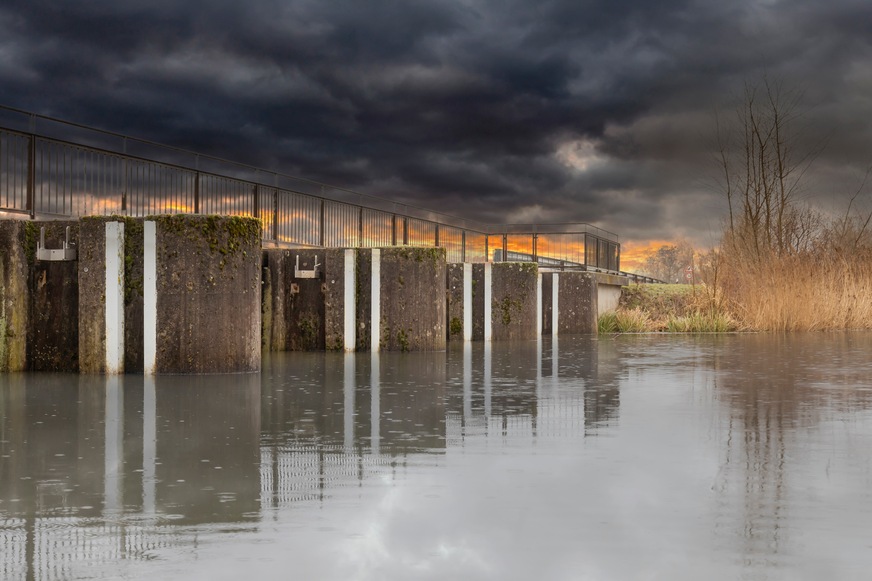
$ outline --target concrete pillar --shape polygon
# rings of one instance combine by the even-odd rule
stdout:
[[[261,363],[261,243],[259,222],[254,218],[180,215],[155,216],[155,297],[143,297],[147,301],[154,300],[157,312],[154,345],[144,346],[145,350],[155,349],[154,373],[217,373],[259,371]]]
[[[466,303],[464,293],[464,269],[465,265],[461,263],[453,263],[447,265],[447,337],[448,341],[456,341],[463,340],[466,331],[465,316]]]
[[[350,352],[355,350],[356,336],[356,288],[357,284],[356,249],[324,249],[324,271],[323,288],[325,349],[333,351],[343,351]]]
[[[30,303],[30,294],[28,288],[28,254],[33,255],[33,247],[27,243],[35,244],[34,234],[27,235],[27,228],[34,226],[29,222],[14,220],[0,221],[0,372],[24,371],[27,367],[27,335],[29,323]]]
[[[118,224],[119,220],[103,217],[85,217],[80,220],[80,227],[78,253],[79,311],[78,339],[79,347],[79,368],[82,373],[99,373],[118,372],[107,367],[109,350],[107,332],[115,332],[123,314],[118,309],[118,291],[123,292],[123,287],[118,287],[119,279],[119,261],[114,262],[114,281],[111,274],[107,272],[107,257],[112,251],[107,244],[107,235],[110,231],[108,223]],[[114,287],[111,300],[115,301],[113,315],[116,326],[109,325],[107,281],[112,283]],[[112,232],[116,235],[114,252],[117,257],[120,227],[113,226]],[[113,340],[117,342],[124,339],[114,335]],[[120,352],[124,352],[122,344]]]
[[[542,286],[542,316],[540,320],[543,335],[549,336],[553,334],[553,318],[552,314],[553,310],[553,290],[554,272],[545,272],[541,274]]]
[[[472,272],[472,264],[468,263],[463,263],[463,336],[464,342],[468,342],[472,341],[473,327],[472,321],[473,317],[473,308],[472,291],[473,287]]]
[[[560,274],[556,272],[552,276],[552,290],[551,311],[552,321],[551,325],[552,331],[552,336],[556,337],[559,333],[560,309],[560,301],[559,284]]]
[[[150,375],[156,372],[157,352],[157,319],[158,315],[157,294],[157,224],[152,220],[147,220],[143,226],[143,294],[142,298],[143,304],[143,370],[145,375]]]
[[[538,265],[530,262],[500,262],[492,265],[491,300],[485,303],[491,305],[491,317],[485,316],[486,323],[491,320],[492,340],[520,340],[535,339],[537,335],[537,297]]]
[[[30,265],[29,287],[30,305],[27,344],[27,367],[30,371],[75,372],[79,371],[78,360],[78,265],[76,260],[50,261],[37,258]],[[69,227],[70,245],[77,247],[79,226],[77,221],[30,222],[27,228],[39,240],[39,230],[45,229],[44,241],[46,249],[62,249],[66,239],[67,228]]]
[[[325,254],[322,249],[268,249],[263,251],[263,350],[268,351],[301,351],[325,349],[325,303],[324,268]]]
[[[542,334],[543,298],[542,294],[543,290],[543,273],[539,272],[537,277],[536,300],[536,333],[538,339]]]
[[[124,372],[124,292],[125,288],[124,275],[124,222],[110,221],[104,224],[105,241],[104,248],[105,252],[104,273],[105,316],[104,320],[105,332],[105,364],[104,369],[106,374],[118,374]]]
[[[484,298],[483,329],[483,340],[487,342],[491,341],[493,337],[492,294],[493,296],[493,264],[488,262],[484,264],[483,279],[483,294]]]
[[[377,351],[444,350],[446,343],[446,275],[445,250],[440,248],[391,247],[371,250],[358,250],[357,349]]]
[[[471,302],[472,312],[472,341],[484,341],[484,313],[485,309],[484,292],[485,286],[484,281],[486,264],[481,263],[471,265],[472,276],[471,285],[471,290],[472,298]]]
[[[380,349],[381,341],[381,249],[371,249],[370,303],[370,312],[371,316],[370,323],[370,350],[377,353]],[[390,333],[390,327],[387,332]]]
[[[556,306],[559,297],[559,309],[555,306],[554,311],[559,313],[554,322],[554,335],[577,334],[597,334],[597,288],[596,275],[583,272],[565,272],[560,274],[559,280],[555,272],[554,290]]]

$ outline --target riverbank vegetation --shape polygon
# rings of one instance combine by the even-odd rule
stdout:
[[[662,332],[726,332],[738,330],[739,326],[736,320],[727,312],[719,308],[708,288],[702,285],[664,284],[641,284],[624,287],[618,310],[602,314],[598,321],[600,334]]]
[[[812,186],[804,179],[820,148],[802,142],[798,125],[802,118],[799,106],[801,94],[787,90],[780,84],[764,78],[758,85],[746,85],[744,97],[734,118],[717,124],[719,187],[727,204],[727,216],[719,247],[707,253],[692,253],[689,261],[698,285],[689,289],[680,285],[629,287],[617,311],[601,317],[600,332],[661,331],[806,331],[842,329],[872,329],[872,211],[859,211],[864,205],[872,169],[858,179],[858,185],[840,216],[806,205],[802,193]],[[656,262],[680,253],[661,252],[654,257]]]

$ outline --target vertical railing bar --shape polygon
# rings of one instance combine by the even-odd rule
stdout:
[[[29,138],[28,151],[28,160],[26,192],[26,210],[30,212],[30,218],[35,219],[34,189],[35,173],[35,155],[36,151],[35,142],[36,137],[33,131],[35,121],[32,114],[30,119],[31,131]]]
[[[194,188],[194,198],[193,202],[194,214],[200,214],[200,202],[201,190],[200,192],[201,184],[201,175],[199,171],[195,171]]]
[[[320,200],[319,223],[319,245],[324,248],[326,239],[325,236],[325,201],[322,197]]]

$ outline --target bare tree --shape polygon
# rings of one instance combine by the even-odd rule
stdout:
[[[727,200],[729,213],[728,242],[737,246],[747,254],[757,258],[773,253],[780,255],[797,252],[813,238],[816,222],[813,210],[801,207],[797,200],[804,178],[817,153],[816,149],[801,152],[797,124],[801,116],[800,109],[801,93],[785,90],[780,82],[774,82],[764,77],[759,84],[745,84],[742,102],[733,121],[726,122],[717,114],[716,121],[720,186]]]

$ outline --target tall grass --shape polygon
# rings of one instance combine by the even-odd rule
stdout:
[[[775,254],[753,261],[743,261],[741,255],[724,256],[720,264],[719,287],[725,297],[727,310],[745,327],[757,330],[780,331],[805,331],[839,329],[872,329],[872,255],[860,249],[847,253],[823,249],[781,256]]]
[[[730,314],[718,308],[716,298],[718,293],[704,285],[659,285],[630,285],[623,289],[621,303],[616,311],[603,314],[599,319],[599,333],[604,334],[652,332],[691,333],[734,331],[738,328],[738,324]]]

